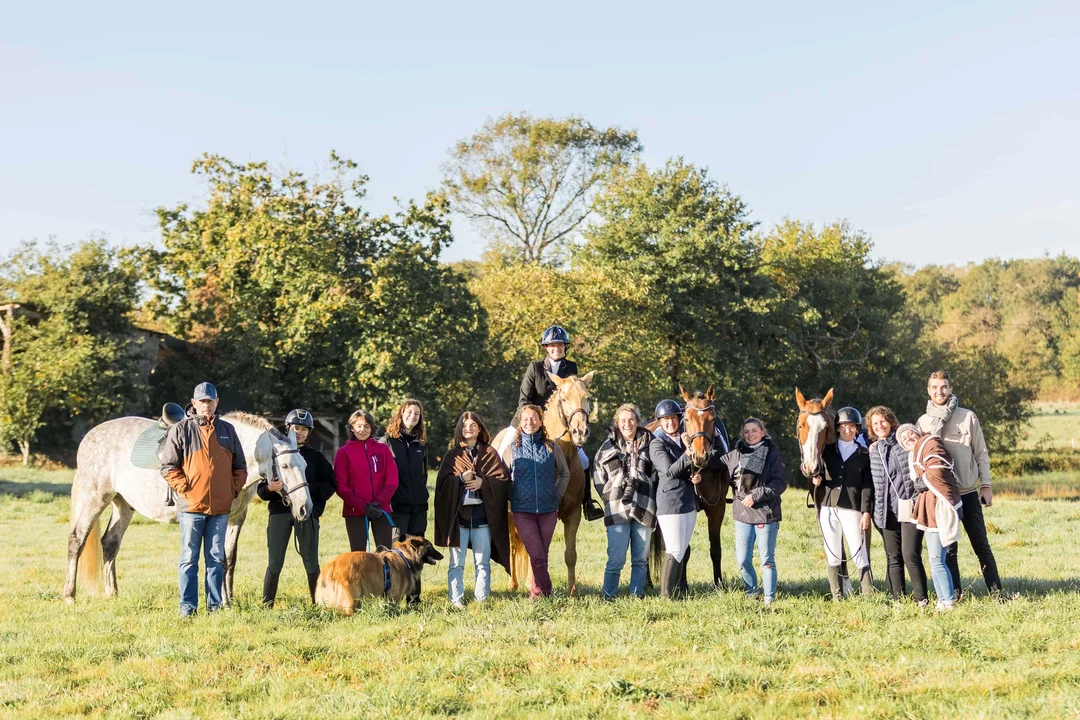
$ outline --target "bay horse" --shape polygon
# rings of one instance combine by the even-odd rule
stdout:
[[[718,587],[722,584],[722,555],[721,528],[726,512],[726,506],[733,501],[727,497],[731,486],[731,479],[726,467],[712,468],[706,465],[707,452],[714,449],[724,453],[730,450],[730,442],[723,424],[717,417],[714,405],[715,387],[711,384],[705,392],[688,392],[680,385],[680,391],[685,403],[683,414],[683,443],[700,480],[694,487],[700,510],[706,514],[714,585]],[[658,574],[663,554],[662,535],[658,530],[653,533],[652,546],[652,574]],[[652,433],[659,425],[659,421],[655,419],[645,426]]]
[[[578,454],[578,448],[582,447],[589,437],[589,420],[592,411],[588,387],[595,370],[580,377],[574,376],[563,378],[548,372],[548,377],[555,383],[556,389],[545,405],[543,421],[547,436],[560,447],[569,467],[570,479],[559,505],[558,516],[563,525],[565,547],[564,555],[568,576],[568,594],[572,596],[576,589],[577,536],[582,516],[582,506],[585,490],[586,474]],[[507,511],[510,536],[510,578],[507,586],[509,590],[528,589],[531,584],[531,568],[528,554],[513,522],[512,512]],[[506,444],[513,441],[515,429],[511,426],[499,432],[491,444],[501,453]]]
[[[170,488],[157,469],[137,467],[132,461],[132,449],[137,439],[157,421],[140,417],[121,417],[95,426],[80,442],[72,488],[71,528],[68,538],[68,565],[63,595],[68,604],[75,601],[77,581],[93,587],[97,587],[104,560],[105,597],[117,594],[115,561],[124,535],[135,512],[158,522],[178,523],[178,511]],[[295,522],[305,521],[312,513],[312,503],[305,479],[306,464],[297,449],[295,434],[281,435],[266,419],[243,412],[230,412],[222,417],[234,426],[243,449],[248,467],[248,481],[231,506],[225,543],[226,567],[223,600],[227,605],[234,596],[233,585],[239,535],[260,475],[281,478]],[[98,519],[110,503],[113,509],[104,534],[100,531]]]
[[[820,515],[821,508],[816,489],[824,480],[827,472],[822,457],[825,447],[837,442],[837,435],[834,412],[831,407],[834,395],[834,389],[830,388],[823,398],[806,399],[796,386],[795,397],[799,412],[796,434],[800,449],[800,471],[810,481],[807,506],[815,509],[816,514]],[[849,594],[852,590],[847,569],[847,551],[844,547],[840,572],[843,579],[845,593]]]

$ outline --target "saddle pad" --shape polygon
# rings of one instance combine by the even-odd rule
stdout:
[[[161,428],[157,423],[152,423],[136,440],[131,451],[131,463],[137,467],[147,469],[157,469],[161,466],[158,453],[160,447],[167,434],[167,430]]]

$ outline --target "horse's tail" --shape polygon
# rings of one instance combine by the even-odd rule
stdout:
[[[101,588],[103,557],[101,538],[100,523],[96,520],[91,526],[77,563],[77,582],[82,589],[100,592]],[[78,522],[83,508],[79,502],[79,495],[80,479],[77,471],[72,485],[71,522],[72,528]]]
[[[508,525],[510,540],[510,562],[511,574],[508,586],[508,590],[515,590],[521,587],[527,590],[526,583],[530,570],[529,556],[513,521],[513,514],[508,512]]]
[[[656,527],[652,534],[651,541],[650,570],[653,578],[659,578],[664,554],[664,550],[661,532]]]

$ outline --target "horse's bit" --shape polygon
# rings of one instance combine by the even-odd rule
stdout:
[[[590,415],[588,411],[581,407],[577,408],[568,416],[566,415],[562,405],[561,397],[556,399],[560,420],[564,426],[564,431],[554,440],[558,441],[570,434],[571,430],[570,422],[579,414],[584,415],[585,424],[587,428],[590,419]]]

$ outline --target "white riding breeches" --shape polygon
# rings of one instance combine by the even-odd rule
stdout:
[[[861,569],[869,565],[868,548],[866,547],[864,531],[860,527],[862,513],[856,510],[832,507],[822,507],[819,517],[819,522],[823,538],[827,564],[832,567],[840,566],[843,558],[843,543],[846,538],[850,556],[856,568]]]
[[[676,515],[657,515],[657,521],[659,525],[665,546],[665,551],[673,556],[679,563],[685,557],[696,522],[697,512],[692,512]]]

